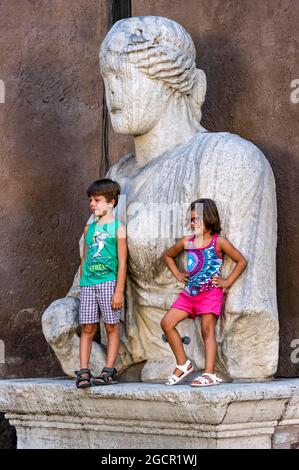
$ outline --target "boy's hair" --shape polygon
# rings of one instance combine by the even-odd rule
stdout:
[[[190,211],[196,210],[196,204],[203,204],[203,221],[206,228],[210,231],[212,235],[216,233],[220,234],[221,230],[221,226],[220,219],[217,207],[215,203],[212,199],[205,198],[201,198],[192,202],[190,206]]]
[[[121,190],[119,183],[110,179],[101,179],[92,183],[87,190],[88,197],[95,196],[100,196],[100,195],[104,196],[107,202],[111,202],[114,198],[115,202],[114,208],[118,202],[118,198],[120,194]]]

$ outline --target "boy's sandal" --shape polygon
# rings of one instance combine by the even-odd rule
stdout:
[[[113,368],[104,367],[101,372],[99,376],[94,376],[92,381],[93,385],[97,386],[108,385],[117,384],[118,382],[117,373],[117,369]]]
[[[210,386],[219,385],[222,381],[221,379],[216,376],[216,374],[203,373],[201,376],[195,378],[190,385],[196,387]],[[210,378],[211,380],[208,379]]]
[[[178,383],[193,371],[194,369],[192,365],[190,360],[188,359],[184,365],[180,365],[176,364],[176,368],[183,372],[184,373],[179,376],[172,374],[172,375],[168,377],[168,381],[165,384],[165,385],[170,386],[175,385]],[[188,368],[191,364],[191,366],[188,370]]]
[[[76,384],[77,388],[87,388],[91,386],[91,379],[92,377],[90,369],[86,368],[84,368],[74,372],[77,376],[76,380]]]

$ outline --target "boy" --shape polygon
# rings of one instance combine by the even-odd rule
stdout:
[[[94,385],[105,385],[114,384],[118,382],[116,369],[114,367],[119,349],[120,337],[119,325],[121,309],[124,303],[124,292],[126,276],[127,248],[125,227],[113,216],[113,208],[117,205],[120,188],[118,183],[109,179],[96,180],[88,189],[87,193],[90,203],[90,208],[95,216],[95,221],[84,227],[84,250],[80,270],[81,275],[80,286],[80,322],[82,329],[80,340],[80,370],[75,372],[77,376],[76,384],[78,388],[85,388],[91,386],[91,378]],[[99,376],[93,377],[88,367],[91,353],[93,337],[97,329],[100,317],[102,315],[107,335],[107,349],[106,364]]]

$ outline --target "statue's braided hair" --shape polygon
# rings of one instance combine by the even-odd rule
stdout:
[[[201,114],[201,106],[204,100],[206,89],[206,80],[204,72],[196,67],[195,59],[196,51],[190,35],[181,25],[167,18],[151,16],[133,17],[119,21],[110,29],[101,46],[100,53],[100,63],[105,63],[106,54],[127,55],[131,63],[141,70],[151,78],[161,80],[168,87],[170,92],[182,94],[189,98],[192,115],[196,124],[200,124]]]

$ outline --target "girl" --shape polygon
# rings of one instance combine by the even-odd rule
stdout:
[[[161,321],[161,325],[177,361],[175,372],[168,378],[166,385],[174,385],[178,383],[193,371],[193,367],[186,355],[181,338],[175,326],[186,318],[196,319],[197,315],[201,317],[201,329],[205,351],[205,370],[203,374],[192,381],[191,386],[207,386],[220,384],[221,380],[214,373],[217,348],[215,336],[215,327],[218,318],[221,314],[223,299],[223,288],[229,288],[246,268],[247,262],[243,255],[224,237],[219,236],[221,229],[219,216],[215,201],[202,198],[191,203],[191,229],[193,233],[192,237],[183,237],[174,245],[165,252],[164,257],[166,264],[177,280],[185,284],[184,290],[180,293],[178,297]],[[225,279],[221,277],[221,271],[224,254],[228,255],[236,264],[231,274]],[[187,272],[180,272],[174,260],[184,249],[187,254]],[[202,217],[198,217],[198,207],[202,207]]]

